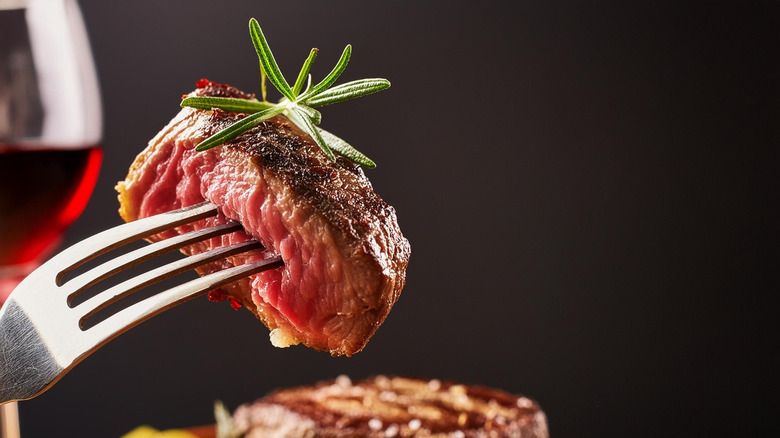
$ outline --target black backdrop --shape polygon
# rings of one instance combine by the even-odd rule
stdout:
[[[199,298],[129,331],[82,363],[47,393],[20,406],[24,436],[118,436],[145,422],[162,429],[212,422],[212,401],[222,399],[231,409],[278,387],[310,383],[344,373],[356,378],[382,373],[436,377],[494,386],[537,399],[547,412],[553,437],[718,435],[767,436],[777,432],[777,328],[771,298],[778,290],[777,144],[778,140],[778,6],[772,2],[597,2],[241,1],[81,1],[98,66],[105,108],[105,162],[93,200],[67,236],[70,243],[119,222],[113,186],[148,140],[177,112],[179,97],[203,77],[259,92],[259,73],[247,30],[248,18],[258,17],[284,71],[293,76],[312,45],[322,50],[313,73],[317,79],[331,69],[346,42],[354,45],[353,59],[343,80],[383,75],[394,83],[389,92],[323,109],[323,127],[344,137],[379,163],[369,174],[377,191],[397,209],[401,226],[413,246],[407,286],[392,314],[364,351],[351,358],[336,358],[301,347],[279,350],[268,344],[267,330],[248,313]]]

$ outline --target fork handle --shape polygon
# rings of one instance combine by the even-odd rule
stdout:
[[[18,406],[17,402],[10,402],[0,406],[0,438],[20,438],[20,430],[18,412]]]

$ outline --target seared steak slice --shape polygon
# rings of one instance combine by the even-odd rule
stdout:
[[[128,221],[207,201],[218,205],[221,215],[196,224],[201,227],[232,219],[240,222],[246,230],[187,248],[185,252],[193,253],[254,237],[263,244],[269,253],[282,255],[284,267],[261,273],[223,288],[222,292],[249,308],[271,329],[271,340],[277,347],[300,343],[338,355],[351,355],[361,350],[383,321],[398,298],[404,283],[410,248],[398,227],[395,211],[377,195],[360,167],[340,157],[336,162],[330,161],[310,138],[281,115],[261,124],[226,144],[201,152],[193,150],[199,142],[246,115],[217,110],[207,111],[184,107],[149,144],[132,165],[126,180],[118,184],[121,216]],[[254,98],[229,86],[201,80],[192,95]],[[231,265],[237,260],[225,260],[222,264]],[[242,257],[257,258],[263,253]]]
[[[517,396],[495,389],[439,381],[381,376],[352,383],[348,377],[342,376],[332,381],[324,382],[311,386],[280,390],[252,403],[240,406],[233,415],[234,432],[246,434],[244,438],[275,437],[429,437],[505,437],[540,438],[548,436],[546,416],[537,403],[525,397]]]

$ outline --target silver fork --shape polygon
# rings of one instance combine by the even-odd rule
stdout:
[[[43,264],[18,285],[0,311],[0,404],[33,398],[45,391],[82,360],[120,334],[165,310],[210,290],[255,273],[281,266],[282,262],[279,256],[226,269],[176,285],[127,307],[88,327],[84,322],[99,311],[127,296],[149,285],[213,261],[262,247],[257,241],[251,240],[187,257],[147,271],[96,294],[75,306],[72,299],[102,280],[147,260],[197,242],[241,229],[241,224],[233,222],[180,235],[142,247],[117,257],[65,281],[67,274],[95,257],[126,244],[167,230],[217,214],[216,205],[205,203],[124,224],[92,236],[66,249]]]

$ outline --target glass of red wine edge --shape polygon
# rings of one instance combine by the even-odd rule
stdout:
[[[75,0],[0,0],[0,303],[4,302],[15,286],[57,248],[66,229],[83,211],[95,185],[101,162],[102,111],[97,76],[81,12]]]

